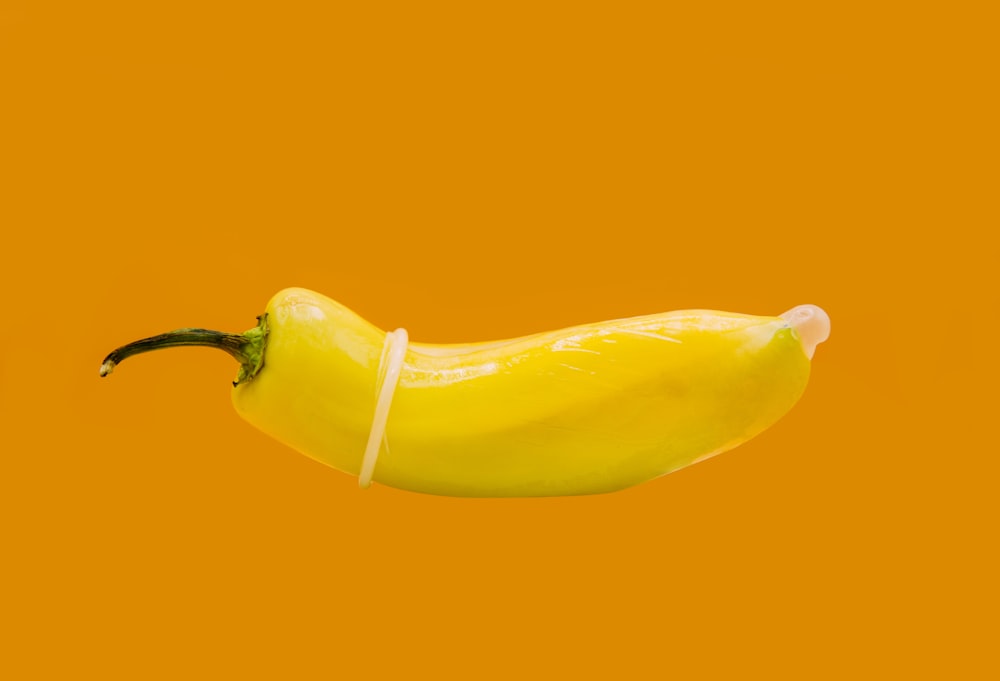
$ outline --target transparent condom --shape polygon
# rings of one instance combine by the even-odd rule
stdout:
[[[394,394],[399,381],[408,345],[408,332],[401,328],[386,334],[379,369],[379,376],[376,387],[376,404],[368,439],[362,461],[359,477],[359,487],[364,488],[370,487],[378,457],[383,444],[388,448],[386,429],[389,412]]]
[[[795,329],[799,337],[806,355],[812,360],[816,346],[828,339],[830,335],[831,325],[829,315],[821,308],[815,305],[808,304],[797,306],[780,315],[787,323]]]
[[[389,412],[394,394],[400,378],[408,345],[408,332],[401,328],[386,334],[379,369],[379,375],[376,387],[376,405],[359,475],[359,484],[362,489],[370,487],[378,457],[383,445],[388,449],[386,430]],[[830,319],[825,311],[814,305],[800,305],[780,315],[799,335],[805,353],[811,360],[817,345],[828,339],[830,332]]]

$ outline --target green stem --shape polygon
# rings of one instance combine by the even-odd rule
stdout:
[[[99,372],[102,377],[111,374],[117,364],[134,355],[165,348],[187,346],[205,346],[220,349],[235,358],[241,365],[234,386],[250,380],[259,373],[264,363],[264,355],[269,331],[266,313],[258,317],[258,326],[241,334],[235,334],[196,328],[179,329],[136,341],[118,348],[110,353],[103,361]]]

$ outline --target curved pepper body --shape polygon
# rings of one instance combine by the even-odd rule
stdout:
[[[461,346],[409,344],[374,472],[376,482],[412,491],[457,496],[539,496],[601,493],[621,489],[659,476],[739,445],[769,427],[791,408],[803,392],[809,377],[811,348],[805,349],[795,327],[785,319],[696,310],[660,314],[586,325],[499,342]],[[348,473],[358,474],[372,419],[386,334],[332,299],[304,289],[286,289],[268,303],[269,334],[264,367],[251,381],[239,384],[231,394],[235,408],[249,423],[306,455]]]

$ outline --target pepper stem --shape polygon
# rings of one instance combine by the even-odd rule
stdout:
[[[198,328],[183,328],[136,341],[115,349],[104,360],[100,368],[100,376],[104,377],[112,373],[117,364],[134,355],[170,347],[193,346],[205,346],[220,349],[235,358],[241,365],[234,386],[250,381],[260,371],[264,364],[264,355],[269,331],[266,313],[257,318],[259,325],[241,334],[228,333]]]

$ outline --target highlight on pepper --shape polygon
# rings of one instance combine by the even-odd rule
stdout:
[[[705,310],[678,311],[596,323],[496,342],[446,345],[411,343],[404,329],[385,333],[332,299],[302,288],[288,288],[274,295],[255,327],[239,335],[189,327],[133,342],[110,353],[101,366],[102,377],[131,355],[168,347],[200,345],[224,350],[241,364],[231,393],[234,407],[246,421],[301,453],[358,478],[362,488],[373,482],[422,493],[475,497],[561,496],[612,492],[649,480],[736,447],[769,427],[791,409],[805,389],[815,348],[829,337],[830,319],[820,307],[804,304],[774,318]]]

